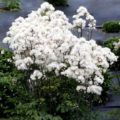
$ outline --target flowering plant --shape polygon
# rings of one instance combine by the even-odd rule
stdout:
[[[82,38],[83,34],[83,29],[85,29],[85,26],[86,28],[87,26],[90,31],[90,35],[89,39],[91,39],[92,35],[92,30],[95,29],[96,29],[96,22],[95,18],[91,15],[85,7],[81,6],[77,9],[76,13],[77,11],[77,14],[73,16],[74,20],[73,21],[73,27],[77,29],[78,33],[80,32],[82,34],[80,35]]]
[[[95,41],[93,40],[88,41],[84,38],[79,38],[74,35],[71,30],[75,24],[73,26],[69,21],[69,20],[62,11],[57,10],[55,11],[54,7],[45,1],[37,11],[34,11],[30,14],[25,19],[21,17],[15,20],[9,30],[6,37],[3,41],[9,44],[14,53],[14,58],[13,58],[18,69],[23,70],[29,71],[30,75],[29,79],[29,83],[34,82],[35,85],[37,81],[41,81],[47,79],[46,72],[52,72],[56,74],[56,76],[63,76],[74,79],[78,83],[77,87],[77,91],[83,91],[87,93],[92,93],[100,95],[102,90],[101,84],[104,82],[104,78],[102,74],[107,70],[110,64],[114,63],[118,58],[107,48],[102,48],[101,46],[97,45]],[[89,15],[85,12],[88,16],[85,17],[89,22],[88,24],[90,28],[95,26],[95,22],[92,16]],[[77,12],[82,11],[80,7]],[[83,14],[84,12],[86,10],[83,10]],[[91,19],[93,21],[91,24]],[[86,25],[82,26],[83,27]]]
[[[77,9],[76,13],[77,11],[77,14],[72,17],[75,19],[73,22],[74,27],[83,28],[87,27],[86,26],[90,28],[91,29],[95,29],[96,27],[96,22],[95,18],[91,15],[85,7],[81,6]]]

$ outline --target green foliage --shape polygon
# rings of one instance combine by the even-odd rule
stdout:
[[[21,101],[24,100],[24,97],[28,97],[26,93],[25,92],[24,88],[20,86],[19,85],[21,84],[18,84],[18,86],[16,85],[15,84],[13,79],[12,81],[12,77],[7,76],[5,77],[3,79],[3,76],[0,80],[0,99],[1,97],[0,102],[0,110],[1,112],[0,117],[8,117],[13,115],[13,110],[14,110],[16,106],[19,102],[21,99]],[[24,93],[23,91],[24,89]]]
[[[111,117],[115,119],[116,120],[120,120],[120,109],[115,109],[117,110],[113,110],[109,112],[108,113],[108,117],[111,118]]]
[[[46,103],[46,108],[47,112],[53,115],[62,116],[60,117],[64,120],[70,120],[72,119],[72,115],[76,116],[76,118],[79,114],[79,118],[81,113],[81,112],[79,104],[77,101],[79,98],[79,96],[77,96],[77,93],[75,89],[77,84],[74,80],[70,79],[66,79],[68,78],[61,76],[62,77],[58,77],[51,73],[47,73],[47,75],[48,79],[41,83],[39,87],[42,90],[38,90],[34,93],[38,93],[36,94],[41,96],[40,97],[44,98],[44,99]],[[41,91],[41,93],[38,92]]]
[[[110,33],[116,33],[120,32],[120,23],[119,25],[120,22],[118,21],[107,21],[109,22],[105,22],[103,25],[103,31]]]
[[[15,11],[19,9],[20,9],[20,0],[0,0],[6,4],[6,9],[10,10],[11,11]]]
[[[27,120],[61,120],[63,119],[58,116],[54,116],[50,114],[46,113],[48,112],[43,111],[39,111],[38,106],[37,108],[38,103],[36,102],[39,102],[35,100],[31,100],[31,102],[23,104],[22,102],[22,104],[20,103],[16,108],[15,114],[16,113],[14,116],[15,117],[8,118],[11,120],[24,120],[22,119]]]
[[[107,40],[105,40],[104,45],[103,43],[104,47],[107,47],[111,49],[111,51],[115,53],[116,55],[117,53],[116,54],[117,51],[115,49],[115,43],[118,43],[120,39],[119,37],[115,37],[111,38]]]
[[[89,112],[88,112],[83,115],[85,116],[78,120],[104,120],[102,119],[103,117],[101,114],[101,113],[93,111]],[[74,120],[76,120],[75,118]]]
[[[109,93],[112,89],[112,78],[113,78],[111,74],[108,72],[104,74],[104,82],[102,86],[103,90],[99,100],[100,100],[102,104],[108,103],[107,102],[111,99],[109,97]]]
[[[0,117],[6,117],[12,115],[12,110],[14,110],[16,105],[17,103],[18,105],[18,100],[23,99],[22,97],[27,95],[26,94],[25,89],[23,93],[24,86],[20,86],[21,82],[20,84],[19,79],[22,80],[23,76],[22,72],[18,71],[17,70],[12,61],[13,61],[12,58],[13,55],[11,51],[3,49],[0,49],[0,110],[1,114],[0,112]]]
[[[89,102],[91,97],[91,95],[89,96],[88,94],[80,92],[79,94],[76,90],[76,87],[78,83],[72,79],[69,79],[63,76],[57,76],[52,73],[47,73],[47,79],[44,79],[46,80],[40,82],[39,86],[37,86],[38,90],[37,88],[35,92],[36,93],[36,97],[37,99],[41,99],[45,102],[36,106],[39,106],[39,111],[45,111],[49,114],[53,115],[54,116],[61,116],[59,117],[63,120],[90,120],[91,117],[91,120],[97,120],[97,116],[96,115],[91,113],[91,109],[90,105],[93,104]],[[85,114],[88,113],[88,115]]]
[[[9,72],[12,67],[13,69],[14,64],[10,62],[8,62],[8,59],[12,60],[12,52],[8,51],[9,50],[3,49],[1,47],[0,52],[0,71],[3,72],[8,73]],[[4,63],[4,64],[3,65],[3,63]]]
[[[113,94],[120,95],[120,73],[119,72],[115,72],[117,73],[114,73],[113,77],[115,81],[116,83],[117,81],[117,85],[115,86],[113,86],[112,90]]]
[[[104,43],[104,47],[106,47],[110,48],[113,53],[119,57],[117,61],[118,62],[115,62],[111,67],[110,66],[111,70],[115,70],[119,71],[120,69],[120,49],[116,50],[115,47],[115,43],[119,42],[119,40],[120,38],[114,37],[115,38],[111,38],[105,41]]]
[[[118,43],[120,38],[116,37],[112,37],[114,38],[111,38],[107,40],[105,40],[104,45],[106,47],[110,48],[112,52],[116,53],[114,52],[116,52],[114,43]]]
[[[67,5],[67,1],[69,0],[45,0],[47,1],[55,6],[62,6]]]
[[[116,87],[113,87],[113,93],[117,95],[120,95],[120,86]]]

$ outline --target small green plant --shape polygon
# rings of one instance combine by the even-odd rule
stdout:
[[[109,22],[105,22],[103,25],[103,31],[107,32],[108,33],[116,33],[120,32],[120,22],[118,21],[107,21]]]
[[[55,6],[63,6],[67,5],[68,0],[45,0],[47,1]]]
[[[19,9],[20,9],[20,0],[1,0],[2,2],[6,4],[6,9],[5,7],[6,10],[15,11]]]

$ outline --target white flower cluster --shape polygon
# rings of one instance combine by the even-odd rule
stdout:
[[[86,26],[90,29],[95,29],[96,27],[96,20],[94,18],[88,11],[85,7],[82,6],[77,9],[77,14],[72,17],[76,20],[73,21],[73,24],[75,28],[79,28],[84,29]]]
[[[34,70],[33,75],[32,73],[30,77],[31,79],[32,80],[41,79],[42,75],[42,73],[38,70]]]
[[[84,38],[77,38],[71,31],[72,26],[69,22],[68,18],[65,16],[63,12],[57,10],[55,11],[53,7],[53,6],[46,2],[41,5],[41,8],[36,11],[35,11],[28,15],[29,16],[25,19],[21,17],[15,20],[15,21],[7,34],[7,36],[4,40],[5,43],[8,43],[13,50],[14,52],[14,58],[17,68],[22,70],[33,69],[33,74],[31,74],[30,79],[32,80],[41,79],[43,75],[44,76],[46,71],[54,71],[56,75],[63,75],[69,78],[71,78],[77,81],[78,83],[77,90],[84,90],[88,92],[89,93],[94,93],[100,95],[102,90],[100,84],[102,84],[104,80],[102,73],[106,71],[108,68],[110,63],[111,64],[118,59],[117,58],[108,48],[103,48],[100,46],[98,46],[94,40],[88,41]],[[37,70],[36,68],[32,68],[33,64],[37,66]],[[79,9],[78,13],[81,10]]]

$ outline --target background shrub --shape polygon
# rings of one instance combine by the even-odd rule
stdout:
[[[104,43],[104,47],[106,47],[110,48],[113,53],[115,53],[115,55],[120,56],[120,50],[120,49],[116,50],[115,47],[115,43],[119,42],[119,40],[120,38],[116,37],[112,38],[111,38],[105,41]],[[115,70],[119,71],[120,69],[120,57],[119,57],[117,61],[117,62],[114,63],[110,68],[111,70]]]
[[[47,1],[55,6],[62,6],[67,5],[68,0],[45,0]]]
[[[6,4],[6,9],[11,11],[15,11],[19,9],[20,9],[20,0],[0,0]]]
[[[103,25],[103,31],[110,33],[116,33],[120,32],[120,22],[118,21],[107,21],[109,22],[105,22]]]
[[[118,43],[120,38],[116,37],[115,37],[105,40],[104,44],[103,42],[105,48],[106,47],[107,47],[111,49],[111,51],[115,53],[116,52],[115,48],[115,44],[113,43]]]

